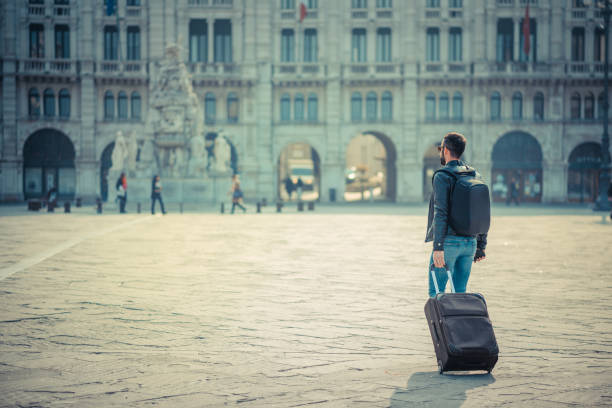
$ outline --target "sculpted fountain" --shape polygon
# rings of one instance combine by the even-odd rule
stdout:
[[[128,200],[134,202],[134,200],[145,203],[149,200],[152,177],[157,174],[162,178],[164,200],[168,202],[199,203],[209,202],[224,198],[217,193],[229,188],[232,173],[231,158],[231,148],[226,137],[217,130],[206,129],[208,133],[217,134],[211,146],[207,147],[204,135],[203,112],[198,98],[193,89],[190,75],[180,57],[180,49],[176,44],[166,47],[164,59],[160,62],[155,81],[153,83],[146,116],[145,134],[141,134],[117,132],[112,157],[112,166],[109,172],[109,185],[113,187],[120,173],[125,172],[128,177]]]

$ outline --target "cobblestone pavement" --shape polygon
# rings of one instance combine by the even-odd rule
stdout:
[[[0,324],[0,406],[47,407],[71,406],[254,407],[500,407],[612,406],[612,254],[612,225],[600,224],[594,215],[526,215],[515,209],[513,214],[494,216],[486,261],[473,267],[469,288],[485,294],[500,347],[500,359],[492,375],[438,375],[431,340],[423,315],[429,245],[424,244],[424,215],[302,213],[229,215],[205,214],[135,215],[38,214],[0,218]]]

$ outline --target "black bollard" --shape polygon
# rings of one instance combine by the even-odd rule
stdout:
[[[97,214],[102,214],[102,201],[99,197],[97,198],[96,199],[96,208]]]
[[[64,202],[64,213],[70,213],[71,211],[71,203],[67,201],[68,202]]]
[[[308,202],[308,210],[310,211],[314,211],[315,205],[316,204],[312,201]]]
[[[276,211],[277,213],[281,213],[282,211],[283,203],[281,202],[277,202],[276,205]]]
[[[77,199],[76,197],[76,207],[79,208],[82,206],[82,200],[79,196]]]
[[[261,203],[259,202],[258,201],[256,205],[257,207],[256,213],[257,211],[257,213],[261,213]]]
[[[300,201],[299,203],[298,201],[297,207],[297,211],[300,212],[304,211],[304,203]]]
[[[141,211],[141,204],[139,201],[137,204],[137,213],[139,213],[140,215]]]
[[[220,213],[223,214],[224,214],[224,203],[222,202],[220,206]]]

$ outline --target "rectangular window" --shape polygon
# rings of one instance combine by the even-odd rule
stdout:
[[[140,5],[140,0],[127,0],[127,6],[140,6],[141,4]]]
[[[367,0],[352,0],[352,8],[355,9],[363,9],[367,8]]]
[[[513,23],[512,19],[508,18],[503,18],[498,20],[497,29],[496,55],[498,62],[507,62],[513,60],[513,37]]]
[[[118,60],[118,32],[116,26],[106,26],[104,29],[104,60]]]
[[[392,8],[392,0],[377,0],[376,7],[379,8]]]
[[[317,33],[316,29],[306,29],[304,32],[304,62],[317,62],[318,58],[318,52],[317,47],[318,49],[317,38]]]
[[[295,9],[295,0],[281,0],[281,9],[287,10],[291,10]]]
[[[605,54],[605,43],[604,30],[600,28],[596,28],[594,34],[594,62],[604,62]]]
[[[585,31],[583,27],[575,27],[572,31],[572,44],[571,42],[572,49],[572,61],[584,61],[585,57],[585,52],[584,48],[585,40]]]
[[[457,27],[450,28],[449,37],[449,61],[453,62],[457,62],[462,61],[462,29]]]
[[[439,32],[439,28],[428,28],[426,38],[426,60],[432,62],[436,62],[440,60],[439,49],[440,51]]]
[[[66,59],[70,58],[70,36],[69,29],[67,25],[57,25],[55,28],[55,59]]]
[[[140,41],[140,31],[139,27],[128,27],[127,36],[127,60],[141,60]]]
[[[214,22],[214,61],[217,62],[228,63],[232,62],[232,46],[231,21],[228,19],[219,19]]]
[[[391,62],[391,28],[379,28],[377,31],[377,62]]]
[[[294,52],[295,42],[294,30],[290,29],[283,29],[281,32],[281,62],[294,62],[295,60]]]
[[[449,3],[449,8],[462,8],[462,0],[450,0]]]
[[[355,28],[352,32],[352,62],[364,62],[367,60],[366,51],[366,29],[360,28]]]
[[[519,57],[519,61],[525,62],[529,61],[536,62],[537,50],[537,42],[536,19],[530,19],[529,24],[530,24],[529,41],[529,57],[525,53],[525,39],[524,34],[522,29],[524,21],[524,19],[520,19],[520,25],[521,29],[520,32]]]
[[[189,60],[192,62],[208,62],[208,27],[206,19],[192,19],[189,24]]]
[[[308,4],[307,5],[308,9],[317,9],[318,7],[318,0],[308,0]]]
[[[440,6],[440,0],[427,0],[426,3],[426,7],[429,8],[439,8]]]
[[[30,39],[29,46],[30,46],[29,53],[30,58],[44,58],[44,26],[41,24],[31,24],[29,33],[30,35]]]

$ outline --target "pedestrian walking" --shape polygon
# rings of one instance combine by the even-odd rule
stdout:
[[[301,178],[302,177],[298,177],[296,184],[297,196],[298,202],[301,201],[302,193],[304,184]]]
[[[519,184],[516,178],[513,176],[511,179],[510,184],[508,190],[508,197],[506,203],[507,207],[508,206],[514,201],[517,206],[519,205]]]
[[[236,207],[240,207],[245,213],[247,209],[242,205],[243,195],[243,193],[240,187],[240,183],[241,182],[237,181],[234,183],[232,197],[232,207],[231,212],[233,215]]]
[[[152,180],[152,186],[151,201],[152,199],[151,208],[151,213],[155,215],[155,205],[156,201],[159,201],[162,213],[166,214],[162,197],[161,193],[162,191],[162,186],[160,178],[158,175],[155,175]]]
[[[118,179],[116,183],[116,188],[117,196],[116,201],[118,201],[119,209],[119,213],[126,213],[125,209],[127,201],[127,179],[124,172],[122,172]]]
[[[467,141],[463,135],[455,132],[449,132],[443,139],[439,148],[441,164],[445,167],[435,172],[432,180],[433,190],[429,205],[428,224],[425,242],[433,241],[433,249],[430,260],[430,271],[434,265],[436,278],[440,292],[444,291],[448,278],[446,267],[451,271],[455,291],[460,293],[465,292],[470,274],[472,263],[484,260],[487,241],[487,232],[490,220],[487,211],[482,211],[474,210],[474,205],[479,205],[478,199],[485,200],[479,196],[472,202],[459,201],[458,190],[466,185],[462,180],[471,181],[467,185],[479,184],[480,176],[475,170],[460,159],[465,149]],[[437,294],[431,274],[428,269],[429,281],[429,296],[433,297]],[[486,207],[488,211],[489,205],[488,188],[486,198]],[[479,218],[479,214],[486,214],[486,218]]]
[[[291,201],[293,190],[294,192],[295,186],[291,178],[290,177],[286,177],[284,181],[286,191],[288,195],[289,199],[289,201]]]

